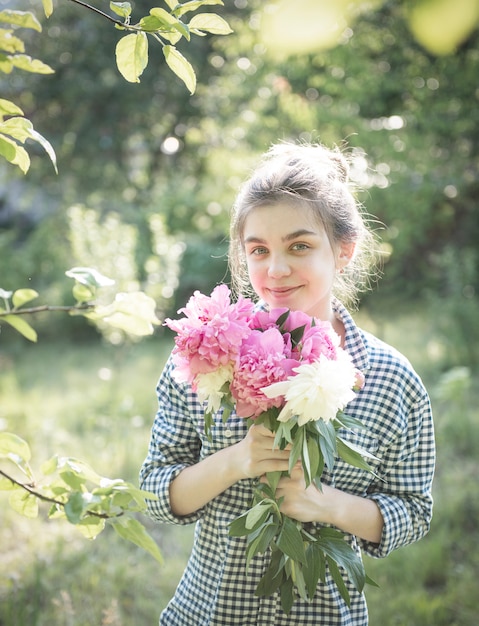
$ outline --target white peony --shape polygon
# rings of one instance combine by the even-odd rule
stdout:
[[[199,374],[195,378],[195,389],[199,399],[202,402],[208,402],[206,412],[213,413],[220,409],[222,400],[226,394],[222,389],[226,383],[230,383],[233,377],[233,364],[220,367],[212,372]]]
[[[302,426],[308,422],[322,419],[327,422],[335,418],[338,411],[343,409],[355,396],[353,389],[356,381],[356,370],[348,353],[341,349],[337,349],[337,359],[331,361],[322,355],[317,362],[302,364],[293,370],[296,374],[285,381],[276,383],[262,389],[267,397],[272,398],[282,395],[286,402],[277,419],[281,422],[286,422],[294,416],[298,416],[298,424]]]

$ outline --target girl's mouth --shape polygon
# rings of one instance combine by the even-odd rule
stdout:
[[[288,287],[268,288],[266,289],[273,297],[278,298],[283,298],[288,296],[294,293],[300,287],[293,286],[292,287]]]

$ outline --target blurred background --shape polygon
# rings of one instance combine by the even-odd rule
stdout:
[[[64,273],[73,266],[89,266],[116,280],[115,291],[143,290],[157,301],[159,317],[173,316],[196,288],[206,293],[228,277],[226,258],[229,211],[239,186],[269,144],[281,140],[319,141],[344,147],[353,157],[352,178],[361,187],[360,197],[382,242],[383,277],[363,298],[355,315],[358,323],[407,354],[431,393],[439,441],[435,515],[429,537],[380,561],[366,560],[367,571],[381,587],[367,590],[372,626],[473,626],[477,625],[479,558],[479,496],[477,486],[479,443],[478,385],[479,346],[479,44],[477,0],[457,0],[452,11],[448,0],[355,2],[226,0],[224,7],[211,7],[228,21],[235,33],[224,37],[198,37],[180,48],[195,69],[199,85],[193,97],[166,67],[160,47],[150,46],[150,62],[138,85],[127,83],[117,70],[114,57],[119,32],[96,14],[65,0],[59,0],[52,16],[45,20],[39,0],[0,0],[0,7],[35,12],[44,30],[24,34],[28,53],[55,68],[55,74],[39,75],[18,71],[0,77],[2,96],[16,102],[57,152],[58,176],[40,147],[27,146],[33,162],[27,176],[0,160],[0,289],[36,288],[43,304],[72,304],[71,285]],[[118,331],[96,328],[82,318],[54,313],[35,317],[39,342],[32,345],[5,324],[0,329],[0,429],[13,431],[30,442],[38,466],[54,453],[85,458],[98,472],[136,482],[156,408],[155,385],[173,341],[162,327],[150,338],[135,342]],[[7,508],[0,493],[0,625],[147,625],[157,623],[159,613],[173,592],[189,552],[193,529],[161,526],[145,521],[166,556],[164,565],[105,530],[92,544],[63,522],[24,519]],[[143,17],[153,5],[142,0],[133,4],[133,13]]]

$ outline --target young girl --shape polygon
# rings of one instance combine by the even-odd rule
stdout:
[[[348,185],[348,164],[341,153],[318,145],[281,144],[273,147],[238,196],[231,219],[230,261],[233,283],[239,293],[252,288],[260,301],[258,306],[274,308],[285,307],[330,321],[357,368],[365,374],[365,385],[346,410],[365,425],[366,430],[343,435],[375,455],[374,475],[337,459],[333,470],[322,473],[322,491],[313,483],[306,488],[300,467],[279,482],[277,497],[283,497],[282,512],[301,522],[332,525],[345,532],[354,550],[382,558],[395,549],[418,540],[428,532],[432,511],[431,487],[435,457],[433,425],[428,395],[421,381],[404,356],[357,326],[337,296],[349,301],[367,277],[367,261],[374,243]],[[163,522],[178,524],[197,522],[192,553],[175,595],[159,618],[162,626],[298,626],[337,625],[364,626],[369,622],[365,599],[343,574],[352,602],[346,606],[329,574],[309,603],[298,598],[287,616],[282,610],[279,596],[257,597],[254,592],[268,564],[269,554],[255,556],[246,575],[244,538],[229,537],[228,524],[250,506],[254,481],[268,472],[288,469],[289,450],[273,449],[274,435],[262,425],[248,427],[245,420],[232,415],[224,425],[220,412],[215,418],[212,441],[204,435],[204,408],[190,388],[173,380],[170,358],[158,383],[159,408],[153,427],[149,451],[141,470],[141,487],[158,495],[158,501],[149,501],[149,514]]]

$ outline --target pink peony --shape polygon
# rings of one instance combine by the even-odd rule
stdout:
[[[277,321],[280,316],[288,312],[288,308],[281,308],[265,311],[257,311],[252,318],[250,324],[251,328],[261,330],[266,330],[270,328],[278,328]]]
[[[318,359],[322,355],[331,360],[337,359],[337,349],[340,343],[340,339],[330,323],[317,320],[315,320],[316,325],[310,327],[305,330],[303,336],[298,345],[294,348],[293,353],[297,356],[298,360],[311,363]]]
[[[175,363],[175,378],[180,381],[193,382],[196,375],[212,372],[218,368],[235,362],[238,358],[241,344],[251,331],[249,324],[253,311],[254,303],[241,297],[236,304],[231,304],[229,288],[223,284],[214,289],[210,297],[195,291],[185,307],[177,311],[187,316],[179,320],[166,319],[164,324],[177,333],[173,353],[173,359]]]
[[[280,407],[283,402],[283,398],[267,398],[260,388],[285,379],[292,373],[294,367],[298,365],[297,361],[289,358],[288,350],[285,346],[284,338],[277,328],[269,328],[263,332],[259,330],[253,330],[243,344],[239,361],[231,385],[231,393],[236,402],[236,412],[241,417],[254,417],[273,407]]]

